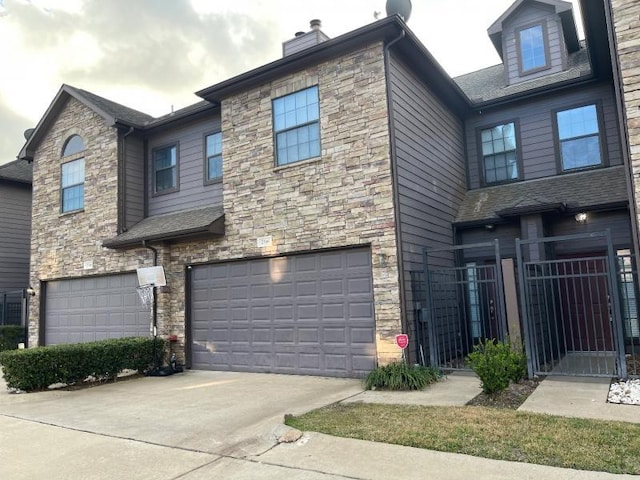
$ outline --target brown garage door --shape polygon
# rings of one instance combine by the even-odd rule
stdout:
[[[148,308],[143,307],[136,290],[138,284],[135,272],[117,275],[89,277],[46,282],[45,291],[45,345],[51,345],[65,343],[77,343],[112,338],[149,335],[150,314]]]
[[[191,269],[191,356],[193,368],[200,369],[287,373],[349,377],[362,376],[373,368],[375,363],[375,334],[371,258],[370,248],[358,248],[264,259],[195,266]]]

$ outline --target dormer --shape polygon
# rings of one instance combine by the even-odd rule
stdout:
[[[487,32],[503,62],[506,84],[510,85],[531,80],[548,75],[558,73],[568,68],[568,55],[580,49],[572,6],[569,2],[557,0],[517,0],[503,15],[492,24]]]

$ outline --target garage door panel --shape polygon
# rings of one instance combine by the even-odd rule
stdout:
[[[192,364],[194,368],[342,376],[360,376],[372,369],[375,362],[375,332],[370,249],[357,249],[197,266],[192,268],[191,297]]]
[[[149,309],[142,305],[135,289],[137,285],[137,277],[135,273],[120,275],[63,280],[47,282],[45,292],[45,343],[49,345],[92,341],[107,338],[116,338],[128,336],[145,336],[149,334]]]

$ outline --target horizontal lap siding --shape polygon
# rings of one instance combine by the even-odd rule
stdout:
[[[220,117],[217,113],[210,117],[155,135],[149,139],[148,145],[149,185],[149,216],[168,213],[211,205],[222,204],[222,182],[204,186],[205,143],[205,135],[220,130]],[[154,148],[165,146],[179,142],[178,151],[179,173],[179,191],[161,195],[153,196],[153,181],[152,158]],[[223,164],[224,162],[224,138],[223,140]]]
[[[31,219],[31,187],[12,184],[0,181],[0,225],[3,229],[0,233],[0,292],[26,288],[29,284],[29,266]]]
[[[578,223],[573,216],[561,219],[552,223],[549,228],[551,236],[558,236],[598,232],[610,230],[613,245],[615,249],[621,249],[632,248],[631,226],[628,210],[607,212],[589,212],[586,223]],[[595,239],[581,239],[577,241],[570,241],[556,242],[554,248],[555,254],[567,254],[596,251],[604,251],[606,247],[606,240],[602,237]]]
[[[521,238],[520,224],[510,224],[508,225],[496,225],[492,230],[482,227],[464,230],[459,232],[460,243],[463,245],[491,242],[495,239],[499,240],[501,258],[516,258],[515,238]],[[470,261],[491,260],[495,259],[495,248],[492,246],[464,249],[464,260],[468,262]]]
[[[125,159],[125,215],[124,226],[128,228],[136,224],[144,218],[144,197],[145,193],[144,182],[144,144],[142,139],[133,136],[129,136],[124,139]]]
[[[465,194],[466,184],[463,138],[463,123],[439,99],[423,81],[419,79],[404,62],[392,54],[390,64],[390,72],[393,104],[391,113],[394,118],[398,185],[400,227],[402,232],[403,274],[405,281],[405,310],[408,332],[412,336],[415,331],[413,290],[421,284],[412,285],[410,271],[423,271],[423,249],[452,246],[454,242],[452,228],[452,223]],[[433,265],[450,266],[453,260],[452,252],[436,252],[428,258]]]
[[[477,143],[477,130],[516,119],[519,123],[519,136],[525,180],[551,176],[558,174],[555,145],[555,136],[553,131],[554,111],[560,109],[571,108],[579,105],[599,102],[602,112],[603,123],[600,127],[606,143],[605,155],[610,165],[618,165],[622,163],[619,134],[616,119],[616,111],[612,89],[607,83],[574,89],[536,101],[522,102],[507,108],[488,110],[473,116],[466,121],[467,154],[471,189],[480,188],[481,184],[480,172],[481,152]]]

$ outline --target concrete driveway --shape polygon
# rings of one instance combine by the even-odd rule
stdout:
[[[168,378],[141,378],[75,391],[54,391],[25,394],[8,394],[2,383],[0,390],[0,451],[2,478],[11,479],[47,478],[52,480],[77,478],[90,479],[157,479],[192,478],[188,474],[223,459],[232,465],[226,465],[237,473],[248,470],[247,478],[254,478],[255,461],[241,461],[265,453],[276,444],[275,434],[282,429],[283,416],[288,413],[297,414],[350,397],[362,391],[360,380],[243,373],[188,371]],[[226,467],[219,463],[214,470],[223,471]]]

